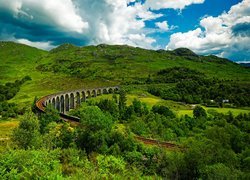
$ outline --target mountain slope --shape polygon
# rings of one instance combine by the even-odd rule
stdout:
[[[79,47],[69,44],[64,44],[48,52],[24,45],[11,42],[0,42],[0,82],[3,83],[20,79],[27,75],[31,77],[32,81],[26,83],[22,86],[21,90],[13,100],[22,103],[28,103],[32,102],[35,96],[41,96],[59,91],[84,87],[91,87],[121,84],[137,84],[145,81],[149,76],[155,74],[162,69],[174,67],[187,67],[193,70],[203,73],[208,77],[215,77],[221,79],[237,80],[243,83],[250,83],[250,70],[228,60],[212,56],[199,56],[187,49],[183,48],[172,51],[159,50],[155,51],[132,47],[124,45],[107,45],[103,44],[96,46]]]
[[[38,64],[39,60],[43,55],[47,54],[47,52],[36,48],[25,45],[12,42],[8,42],[0,41],[0,72],[1,70],[0,77],[0,82],[11,81],[13,81],[19,78],[19,79],[25,76],[31,74],[33,70],[34,72],[34,67]]]
[[[133,47],[116,45],[104,45],[80,47],[72,46],[74,45],[65,44],[49,52],[47,56],[42,60],[45,62],[49,62],[43,64],[38,67],[39,70],[53,72],[60,72],[71,75],[76,77],[94,79],[98,79],[120,81],[128,80],[129,81],[142,78],[146,78],[149,74],[153,74],[162,69],[178,66],[178,67],[183,66],[205,73],[209,77],[214,77],[222,79],[231,79],[245,81],[249,81],[250,71],[241,67],[241,66],[226,59],[215,57],[217,56],[200,56],[185,48],[180,48],[173,51],[168,51],[160,50],[156,51],[152,50],[147,50]]]

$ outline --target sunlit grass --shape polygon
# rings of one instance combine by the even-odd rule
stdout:
[[[5,149],[9,142],[10,142],[10,138],[14,128],[16,128],[18,126],[19,122],[17,119],[12,119],[8,121],[0,121],[0,152]]]
[[[242,113],[242,114],[246,113],[250,113],[250,110],[246,109],[234,108],[217,108],[203,107],[207,112],[209,115],[209,111],[217,111],[219,113],[228,114],[226,113],[232,112],[233,115],[236,116]],[[177,115],[180,117],[186,115],[191,116],[192,118],[193,114],[193,110],[179,110],[178,112],[177,110]]]

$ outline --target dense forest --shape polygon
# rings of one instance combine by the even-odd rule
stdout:
[[[150,84],[151,83],[175,83],[175,86],[172,88],[167,87],[169,86],[161,87],[149,86],[148,91],[149,92],[164,99],[170,99],[175,101],[179,101],[191,104],[198,104],[202,103],[208,106],[218,106],[222,107],[224,102],[230,103],[234,106],[238,107],[250,106],[250,92],[248,84],[244,84],[238,83],[234,81],[228,80],[223,81],[218,79],[212,78],[208,78],[200,72],[188,68],[180,67],[173,67],[175,68],[170,68],[159,71],[153,78],[149,76],[146,82]]]

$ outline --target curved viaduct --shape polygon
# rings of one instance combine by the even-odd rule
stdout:
[[[99,96],[99,95],[113,93],[119,91],[119,86],[115,86],[111,87],[105,87],[90,89],[81,89],[63,92],[58,93],[46,96],[43,97],[36,101],[35,105],[37,110],[40,112],[44,113],[45,111],[46,106],[50,105],[59,111],[60,115],[60,118],[66,121],[68,121],[78,123],[80,120],[80,118],[68,115],[67,116],[67,112],[71,109],[73,109],[80,105],[81,102],[85,102],[88,98]],[[172,148],[177,149],[180,147],[177,145],[172,143],[166,142],[162,142],[157,140],[145,138],[140,136],[135,136],[135,138],[139,141],[143,142],[144,144],[148,144],[160,146],[167,148]]]
[[[36,102],[36,106],[37,110],[41,112],[45,112],[45,110],[46,106],[50,105],[57,110],[60,114],[61,118],[68,120],[79,121],[79,118],[67,115],[66,113],[71,109],[73,109],[80,105],[81,102],[85,102],[89,98],[98,96],[103,94],[107,94],[116,92],[119,90],[119,86],[113,86],[111,87],[105,87],[90,89],[81,89],[69,91],[62,92],[50,95],[43,97],[37,101]]]

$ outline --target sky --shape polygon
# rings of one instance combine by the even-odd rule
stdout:
[[[71,43],[79,46],[103,44],[123,44],[150,49],[162,49],[171,50],[182,47],[188,48],[200,55],[207,55],[211,54],[226,58],[238,62],[250,62],[250,0],[0,0],[0,40],[5,41],[13,41],[48,50],[64,43]]]

